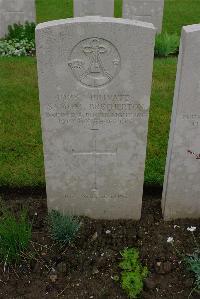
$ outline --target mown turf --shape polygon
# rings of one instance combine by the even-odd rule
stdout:
[[[73,5],[71,0],[36,0],[36,7],[37,21],[38,23],[52,20],[59,19],[63,19],[69,17],[71,17],[73,13]]]
[[[169,33],[176,33],[180,34],[182,26],[187,25],[200,23],[200,0],[165,0],[165,5],[163,23],[163,30],[168,32]]]
[[[31,186],[37,186],[44,184],[43,155],[42,150],[41,133],[39,111],[38,92],[36,70],[36,60],[33,58],[1,58],[0,61],[0,117],[1,122],[0,131],[0,186],[20,187]]]
[[[38,23],[47,21],[51,20],[67,18],[73,17],[73,0],[36,0],[36,7],[37,21]],[[122,15],[122,0],[114,0],[115,2],[115,9],[114,13],[115,17],[121,17]]]
[[[40,123],[39,106],[37,80],[36,62],[35,58],[0,58],[0,156],[0,187],[39,187],[45,185],[42,145]],[[154,63],[154,68],[149,129],[145,179],[145,184],[162,185],[164,171],[171,111],[175,79],[177,58],[168,58],[166,59],[156,59]],[[166,0],[164,14],[164,31],[180,33],[182,25],[196,23],[200,23],[200,0]],[[73,9],[72,0],[36,0],[37,12],[37,21],[40,22],[69,17],[73,16]],[[115,16],[121,17],[121,0],[115,0]]]
[[[45,183],[41,134],[38,93],[37,81],[36,62],[35,58],[0,58],[0,100],[1,110],[0,119],[3,120],[0,127],[0,186],[9,187],[33,187],[44,186]],[[165,161],[170,115],[173,93],[176,64],[176,58],[169,58],[167,59],[156,59],[154,65],[153,88],[151,104],[148,152],[148,157],[146,165],[145,183],[162,184]]]
[[[151,105],[149,123],[148,143],[147,152],[146,166],[145,173],[145,183],[152,185],[162,185],[164,172],[168,140],[169,130],[171,115],[171,110],[173,98],[176,71],[177,59],[175,58],[164,58],[162,59],[155,59],[154,64],[153,80],[151,100]]]
[[[165,0],[164,14],[163,23],[163,31],[166,31],[170,33],[176,33],[180,34],[182,26],[191,24],[200,23],[200,0]],[[37,14],[37,23],[55,19],[60,19],[73,16],[73,0],[36,0]],[[115,0],[115,17],[121,17],[122,13],[122,0]]]

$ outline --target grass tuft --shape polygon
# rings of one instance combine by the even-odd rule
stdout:
[[[154,52],[155,56],[160,57],[166,57],[173,54],[173,55],[178,54],[179,44],[179,38],[177,34],[171,34],[171,35],[166,32],[165,33],[157,35],[155,41],[155,47]]]
[[[75,238],[78,231],[80,227],[80,224],[76,218],[71,216],[62,214],[57,211],[53,210],[49,213],[48,218],[48,219],[50,230],[50,234],[52,239],[62,245],[66,245],[72,242]]]
[[[0,221],[0,260],[5,264],[17,263],[21,260],[22,254],[28,247],[30,240],[31,240],[32,230],[31,224],[29,223],[26,210],[22,210],[19,215],[19,217],[15,217],[4,205],[1,201],[0,203],[0,214],[1,212]]]

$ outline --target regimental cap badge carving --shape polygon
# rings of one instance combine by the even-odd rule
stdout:
[[[110,42],[104,39],[100,38],[89,38],[80,42],[74,47],[72,51],[69,59],[68,64],[71,69],[74,76],[79,82],[86,86],[94,87],[98,87],[107,84],[112,81],[115,76],[120,72],[121,61],[119,53],[115,46]]]

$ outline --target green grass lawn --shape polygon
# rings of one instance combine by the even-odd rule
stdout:
[[[70,0],[36,0],[36,7],[37,21],[38,23],[51,20],[67,18],[67,17],[71,17],[73,14],[73,2]]]
[[[40,121],[37,78],[36,63],[36,59],[31,57],[27,58],[0,58],[0,120],[1,124],[0,129],[0,187],[39,187],[45,185],[42,143]],[[165,163],[169,129],[171,110],[175,80],[177,59],[173,57],[164,59],[155,59],[154,66],[150,116],[147,155],[145,175],[145,184],[162,185]],[[200,22],[200,0],[166,0],[164,16],[164,29],[171,33],[175,32],[180,33],[180,28],[184,25]],[[72,16],[73,9],[71,0],[36,0],[37,8],[37,18],[38,22],[68,17]],[[120,16],[121,6],[119,0],[116,0],[115,12],[115,16]]]
[[[149,124],[148,142],[145,175],[145,183],[152,185],[162,185],[165,166],[166,154],[167,150],[169,130],[171,115],[171,110],[173,98],[175,81],[176,72],[177,58],[165,58],[161,59],[155,59],[154,63],[153,82],[152,87],[151,102]]]
[[[1,124],[0,129],[0,186],[20,187],[29,186],[37,186],[44,184],[43,155],[42,151],[41,132],[39,110],[38,91],[36,69],[36,59],[29,57],[31,58],[0,58],[0,115]]]
[[[71,0],[36,0],[37,20],[38,23],[51,20],[67,18],[68,17],[73,17],[73,1]],[[115,16],[117,17],[121,17],[122,11],[122,0],[115,0]]]
[[[39,107],[36,62],[36,58],[0,58],[0,104],[2,108],[0,117],[3,121],[3,126],[0,127],[0,186],[9,187],[26,187],[30,186],[34,187],[43,186],[45,185],[43,158]],[[168,58],[166,59],[156,59],[154,64],[153,85],[151,105],[148,151],[148,157],[146,165],[145,182],[149,184],[162,184],[165,162],[171,109],[176,69],[176,58]]]
[[[168,32],[169,33],[176,33],[180,34],[182,26],[193,24],[197,24],[200,23],[200,0],[165,0],[165,5],[163,23],[163,30]]]
[[[164,16],[163,21],[163,31],[166,31],[170,33],[176,33],[180,34],[182,26],[192,24],[200,23],[200,0],[165,0]],[[37,19],[38,23],[55,19],[59,19],[73,16],[73,0],[36,0],[37,14]],[[115,17],[121,17],[122,9],[122,0],[115,0]]]

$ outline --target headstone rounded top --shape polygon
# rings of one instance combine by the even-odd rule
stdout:
[[[106,17],[96,16],[87,16],[83,17],[80,17],[63,19],[50,21],[41,23],[36,26],[36,30],[44,29],[50,27],[51,27],[68,24],[73,24],[87,23],[99,23],[104,22],[102,23],[125,24],[130,25],[138,27],[142,27],[151,29],[155,31],[155,28],[153,24],[151,23],[134,20],[125,19],[119,18]]]
[[[192,25],[183,26],[182,30],[186,32],[193,32],[198,31],[198,34],[200,29],[200,24],[194,24]]]

